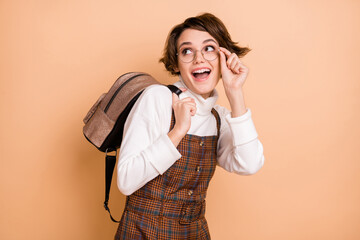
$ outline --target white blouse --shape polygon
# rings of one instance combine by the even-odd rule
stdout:
[[[152,85],[146,89],[136,102],[129,115],[125,124],[122,144],[119,153],[117,169],[117,184],[120,191],[125,195],[130,195],[160,174],[161,175],[179,159],[181,155],[168,137],[172,113],[172,93],[166,86],[160,85]],[[231,112],[225,108],[215,104],[218,97],[216,89],[209,98],[205,99],[199,95],[188,90],[180,94],[180,99],[191,97],[195,100],[197,109],[196,114],[191,119],[191,126],[187,134],[202,136],[209,136],[217,134],[217,128],[215,116],[211,112],[211,108],[215,108],[219,114],[221,121],[220,135],[218,142],[218,165],[228,171],[243,175],[248,175],[256,173],[264,164],[263,146],[257,137],[258,137],[255,127],[251,118],[251,112],[249,108],[241,117],[231,118]],[[185,84],[180,80],[174,84],[175,86],[185,88]]]

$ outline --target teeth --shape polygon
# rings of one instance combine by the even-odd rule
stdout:
[[[208,69],[200,69],[193,72],[194,73],[199,73],[210,72],[210,70]]]

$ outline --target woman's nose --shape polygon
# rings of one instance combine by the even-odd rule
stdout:
[[[195,64],[203,62],[205,62],[204,56],[203,55],[201,51],[199,50],[198,50],[193,54],[195,54],[194,57],[193,63]]]

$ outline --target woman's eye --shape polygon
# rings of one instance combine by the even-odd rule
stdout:
[[[215,51],[215,47],[211,46],[207,46],[204,48],[205,52],[210,52]]]
[[[183,50],[182,51],[182,55],[188,55],[192,53],[192,50],[190,49],[185,49]]]

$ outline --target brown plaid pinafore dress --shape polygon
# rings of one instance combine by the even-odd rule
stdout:
[[[116,240],[123,239],[131,240],[138,239],[145,239],[149,240],[162,239],[166,240],[187,239],[210,239],[208,227],[205,217],[205,199],[208,186],[213,175],[217,164],[217,145],[220,129],[220,117],[214,108],[211,113],[216,117],[218,135],[214,136],[199,136],[188,134],[183,138],[177,148],[182,157],[178,160],[162,175],[156,177],[131,195],[127,196],[125,208],[115,238]],[[175,119],[173,113],[172,117],[170,130],[174,127]]]

